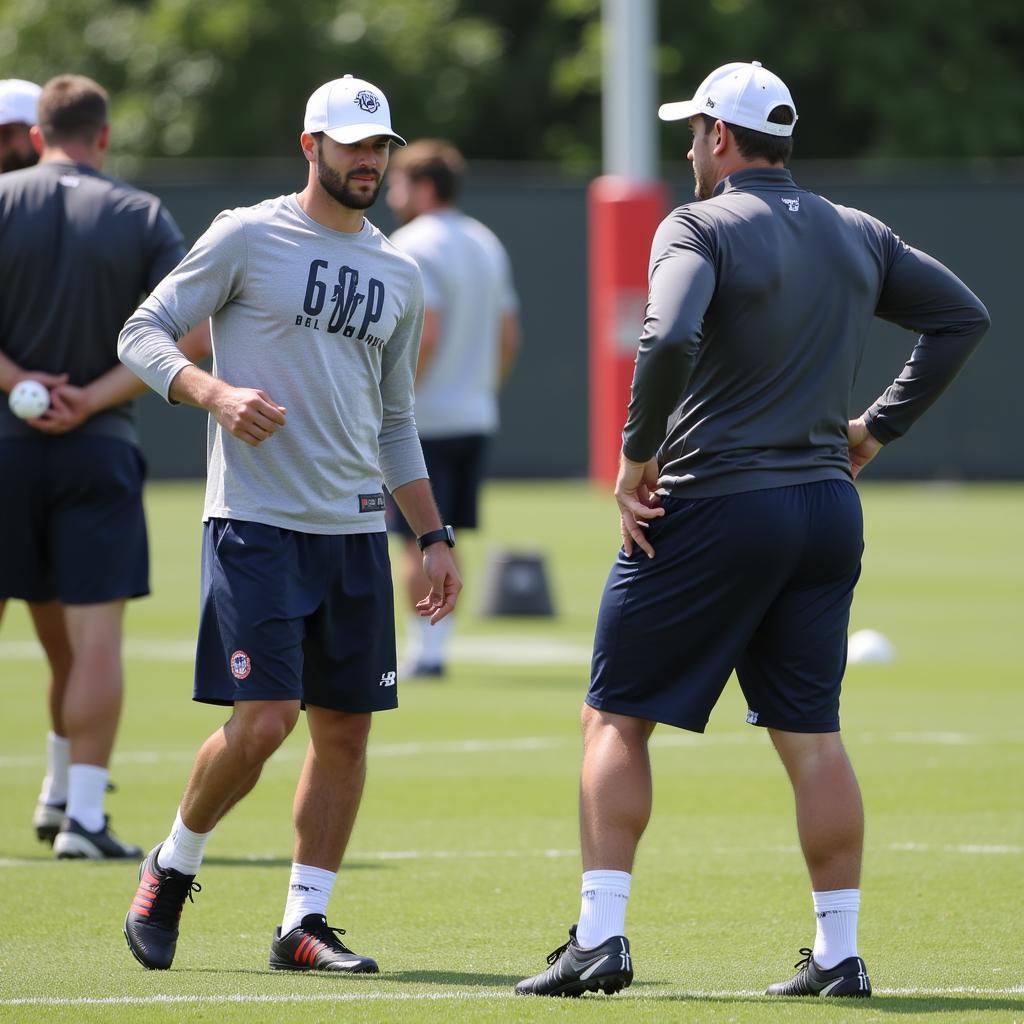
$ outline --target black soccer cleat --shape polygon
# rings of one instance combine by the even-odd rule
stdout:
[[[794,965],[800,970],[791,980],[770,985],[765,995],[776,996],[852,997],[871,997],[871,984],[863,960],[858,957],[848,957],[830,969],[821,968],[814,960],[811,949],[801,947],[800,952],[805,957]]]
[[[77,820],[67,817],[63,819],[60,829],[54,839],[53,849],[57,859],[83,859],[106,860],[126,859],[137,860],[144,854],[140,847],[122,843],[109,828],[109,816],[105,816],[103,828],[95,832],[85,829]]]
[[[623,936],[614,936],[592,949],[583,949],[576,943],[576,924],[569,929],[570,941],[548,955],[549,970],[521,981],[515,987],[515,994],[567,997],[578,997],[588,991],[602,991],[609,995],[616,993],[630,985],[633,979],[632,963],[628,939]]]
[[[354,953],[341,942],[338,936],[345,934],[344,929],[331,927],[324,916],[319,914],[309,914],[304,917],[298,926],[282,936],[280,926],[274,931],[269,960],[269,967],[274,970],[339,972],[351,974],[367,974],[379,972],[378,964],[371,958]]]
[[[59,832],[65,815],[66,803],[51,804],[40,800],[36,806],[32,821],[37,837],[40,841],[47,842],[52,846],[56,836]]]
[[[66,802],[49,803],[40,799],[37,803],[33,818],[33,824],[38,840],[47,842],[52,846],[57,835],[61,831],[61,827],[66,814]],[[107,794],[117,792],[117,785],[108,779],[104,790]]]
[[[193,893],[201,891],[201,886],[193,880],[196,876],[158,867],[157,858],[162,843],[152,850],[141,865],[139,886],[125,920],[123,929],[130,951],[146,969],[165,970],[170,967],[174,957],[179,930],[179,923],[186,899],[193,901]]]

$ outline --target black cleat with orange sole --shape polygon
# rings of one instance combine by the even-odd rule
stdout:
[[[166,970],[172,965],[179,932],[179,923],[186,899],[192,902],[194,893],[202,890],[194,875],[187,875],[172,869],[163,869],[158,866],[157,858],[160,848],[158,844],[143,861],[140,871],[140,882],[131,906],[126,916],[123,930],[133,956],[145,967],[152,970]]]
[[[323,915],[309,914],[303,918],[300,924],[282,937],[280,926],[274,932],[268,966],[274,970],[339,972],[353,974],[379,973],[379,969],[375,960],[355,953],[346,947],[337,936],[345,934],[344,930],[330,926]]]

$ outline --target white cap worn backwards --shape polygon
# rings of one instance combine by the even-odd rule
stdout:
[[[402,146],[406,144],[404,139],[392,130],[389,104],[382,91],[369,82],[347,75],[319,87],[308,99],[304,121],[304,130],[310,133],[323,132],[335,141],[345,144],[355,143],[376,135],[386,135]]]
[[[750,63],[737,62],[727,64],[715,70],[702,82],[691,100],[663,104],[658,110],[659,118],[666,121],[688,119],[697,114],[705,114],[728,123],[775,136],[791,136],[798,116],[789,89],[780,78],[755,61]],[[778,106],[788,107],[793,113],[792,124],[781,124],[768,121],[769,114]]]
[[[41,91],[41,87],[29,81],[17,79],[0,80],[0,124],[24,123],[30,126],[37,125],[37,104]]]

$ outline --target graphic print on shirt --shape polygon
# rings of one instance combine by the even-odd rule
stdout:
[[[383,348],[386,338],[370,331],[380,320],[384,309],[386,293],[384,284],[376,277],[369,277],[363,290],[360,289],[360,275],[357,269],[344,265],[339,268],[333,284],[329,261],[315,258],[310,264],[303,303],[304,314],[296,315],[295,324],[315,330],[324,330],[331,334],[340,333],[346,337],[363,341],[372,348]]]

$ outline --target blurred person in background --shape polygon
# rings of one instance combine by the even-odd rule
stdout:
[[[7,599],[26,599],[52,670],[47,773],[33,819],[39,837],[51,840],[58,858],[116,859],[141,857],[141,848],[121,842],[110,829],[104,806],[123,693],[121,646],[125,600],[149,593],[147,536],[142,503],[143,468],[131,399],[146,389],[117,359],[117,332],[140,298],[177,264],[185,252],[181,233],[156,198],[102,174],[110,136],[107,93],[95,82],[81,76],[61,75],[43,86],[29,137],[39,162],[0,177],[0,391],[9,392],[23,379],[37,380],[50,390],[50,406],[40,417],[23,421],[0,403],[0,585],[0,616]],[[205,325],[181,343],[189,358],[202,358],[209,348]],[[26,89],[17,90],[23,116],[29,116]]]
[[[71,652],[64,621],[64,610],[59,601],[26,602],[37,637],[46,657],[50,672],[48,702],[51,727],[47,737],[47,770],[32,821],[39,839],[52,844],[62,822],[67,796],[69,744],[62,722],[62,708],[71,662]],[[0,80],[0,174],[36,165],[40,157],[30,135],[30,129],[37,124],[37,105],[41,87],[24,79]],[[64,381],[60,376],[36,373],[27,375],[47,386],[54,386]]]
[[[395,154],[389,171],[387,202],[402,225],[390,235],[392,242],[415,259],[423,275],[425,311],[416,381],[416,421],[431,482],[443,518],[457,529],[473,529],[478,525],[478,502],[488,438],[498,430],[498,392],[510,372],[520,345],[518,305],[507,252],[492,230],[457,208],[465,166],[463,157],[453,145],[442,140],[421,139]],[[454,623],[454,615],[433,626],[414,611],[428,590],[415,537],[398,510],[389,503],[389,528],[404,539],[402,575],[407,607],[406,660],[399,673],[406,677],[441,677],[445,671],[446,646]]]
[[[555,996],[619,990],[633,981],[633,963],[624,925],[635,853],[651,814],[652,786],[648,741],[658,723],[702,733],[734,668],[748,705],[746,723],[767,729],[793,787],[799,840],[810,878],[816,934],[792,978],[768,986],[770,996],[868,997],[872,986],[857,941],[864,817],[859,787],[841,738],[839,712],[851,602],[861,567],[864,523],[854,479],[885,445],[902,437],[951,382],[990,326],[986,307],[952,272],[866,213],[836,205],[798,186],[788,168],[797,113],[789,89],[779,77],[754,62],[726,64],[704,79],[692,100],[662,105],[661,119],[689,121],[696,202],[676,208],[659,226],[651,249],[648,298],[615,488],[623,545],[600,602],[589,688],[582,713],[584,748],[579,805],[583,862],[580,914],[567,943],[549,955],[550,969],[518,983],[518,994]],[[920,334],[902,373],[862,415],[850,419],[849,400],[872,320],[876,316]]]
[[[36,123],[36,109],[41,87],[29,81],[18,79],[0,80],[0,174],[33,166],[39,161],[39,155],[30,137],[30,130]]]

